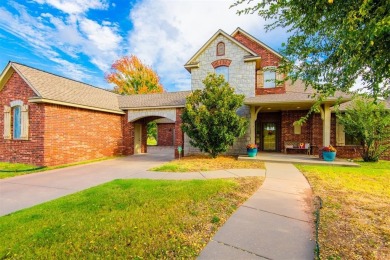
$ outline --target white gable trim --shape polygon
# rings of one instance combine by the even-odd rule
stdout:
[[[231,35],[231,37],[233,37],[239,32],[243,34],[247,37],[260,45],[271,52],[277,56],[281,58],[283,58],[283,56],[268,46],[264,43],[254,37],[240,28],[239,26]]]
[[[211,43],[220,35],[221,35],[225,37],[234,43],[238,46],[246,51],[252,55],[256,57],[258,57],[258,55],[254,52],[239,42],[231,36],[220,29],[196,52],[184,66],[187,68],[187,67],[191,67],[192,64],[190,63],[195,62],[195,60],[202,52],[206,50]]]

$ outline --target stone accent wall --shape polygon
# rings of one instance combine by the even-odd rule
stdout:
[[[174,138],[175,124],[173,123],[161,123],[157,124],[157,145],[160,146],[173,146]]]
[[[122,115],[113,114],[77,108],[48,104],[44,104],[45,109],[44,160],[44,165],[58,165],[100,158],[108,156],[121,155],[123,151],[122,127]]]
[[[7,162],[14,162],[32,164],[41,166],[44,165],[44,127],[45,123],[44,119],[45,115],[44,106],[41,104],[28,103],[28,97],[36,96],[34,92],[18,74],[14,72],[9,79],[2,90],[0,90],[0,161]],[[10,102],[16,100],[20,100],[29,107],[29,136],[28,140],[5,140],[3,136],[4,132],[4,105],[10,106]]]
[[[223,59],[231,60],[229,67],[229,84],[235,88],[236,93],[243,94],[247,97],[251,97],[255,96],[255,61],[251,62],[244,62],[244,56],[249,55],[250,53],[241,48],[229,39],[221,35],[220,35],[198,56],[196,61],[199,61],[199,68],[193,68],[191,71],[191,84],[192,90],[203,89],[204,87],[202,82],[208,73],[214,73],[214,68],[212,63],[218,60]],[[216,56],[216,45],[220,42],[225,42],[225,55],[221,56]]]
[[[140,109],[128,110],[127,113],[127,118],[129,122],[133,122],[139,119],[150,117],[158,118],[160,117],[167,118],[173,121],[177,120],[176,119],[176,108],[160,108],[156,109]]]

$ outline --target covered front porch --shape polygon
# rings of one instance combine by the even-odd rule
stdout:
[[[336,158],[336,160],[331,162],[320,159],[318,155],[294,154],[288,154],[269,152],[260,152],[254,157],[248,157],[248,155],[240,155],[237,160],[246,160],[267,162],[290,163],[317,165],[341,166],[354,167],[360,167],[360,165],[354,162],[344,159]]]
[[[331,107],[335,105],[336,100],[331,100],[323,101],[317,112],[311,113],[303,124],[298,124],[297,121],[307,115],[311,107],[315,104],[315,100],[311,99],[301,100],[271,100],[275,95],[266,95],[262,96],[258,96],[246,100],[245,104],[249,106],[250,110],[250,143],[254,143],[258,145],[259,151],[266,152],[285,152],[288,144],[296,143],[307,146],[312,154],[317,154],[320,147],[331,145],[332,126]],[[291,149],[291,153],[300,152],[297,150]],[[267,97],[270,99],[265,99]]]

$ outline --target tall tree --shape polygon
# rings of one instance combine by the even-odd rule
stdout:
[[[344,112],[337,111],[337,116],[340,122],[344,127],[344,132],[355,137],[362,146],[361,155],[364,161],[378,161],[381,155],[390,150],[390,111],[385,108],[384,102],[375,102],[371,99],[362,97],[358,97],[353,102],[352,106],[350,107]]]
[[[265,19],[272,21],[265,26],[268,31],[280,27],[286,28],[290,35],[282,52],[286,58],[281,68],[283,72],[287,73],[292,80],[301,79],[308,85],[322,93],[328,95],[333,93],[337,90],[349,91],[356,81],[361,81],[363,89],[375,98],[379,96],[389,96],[390,92],[390,2],[386,0],[281,0],[254,1],[250,0],[238,0],[233,6],[244,9],[238,10],[239,14],[256,13]]]
[[[208,153],[214,158],[219,154],[227,151],[230,146],[232,146],[236,138],[243,136],[248,124],[247,120],[237,115],[236,111],[243,105],[244,95],[239,95],[234,93],[234,89],[225,81],[223,75],[209,74],[203,81],[205,88],[202,90],[195,90],[191,95],[187,97],[185,108],[182,117],[182,129],[190,138],[190,145],[197,147],[202,151]]]
[[[115,84],[114,91],[119,94],[131,95],[132,94],[159,93],[164,92],[163,86],[160,83],[159,78],[156,72],[149,66],[142,63],[138,57],[132,55],[123,57],[112,64],[110,73],[106,74],[105,78],[107,82]]]

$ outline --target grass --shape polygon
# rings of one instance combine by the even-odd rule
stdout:
[[[305,175],[313,188],[314,194],[320,196],[323,200],[323,207],[321,210],[321,217],[319,233],[320,252],[322,259],[390,259],[390,162],[386,161],[382,161],[377,163],[369,163],[359,162],[361,168],[298,165],[298,167]]]
[[[158,145],[157,144],[157,140],[153,137],[148,137],[147,140],[147,145],[154,146]]]
[[[150,259],[195,258],[216,231],[235,210],[241,204],[261,185],[263,179],[256,177],[245,178],[210,180],[176,181],[128,180],[117,180],[28,209],[17,212],[0,218],[0,258],[33,259],[93,259],[97,258]]]
[[[264,169],[265,167],[263,162],[255,161],[238,161],[235,157],[229,156],[218,156],[217,158],[213,159],[207,156],[202,156],[190,156],[177,159],[157,167],[151,169],[152,171],[171,172],[192,172],[205,171],[225,169],[238,169],[259,168]]]
[[[47,167],[40,167],[32,165],[26,164],[14,163],[4,162],[0,162],[0,179],[2,179],[12,177],[39,172],[50,170],[72,166],[80,165],[95,162],[114,158],[116,157],[105,157],[103,158],[102,158],[90,160],[79,162]]]

